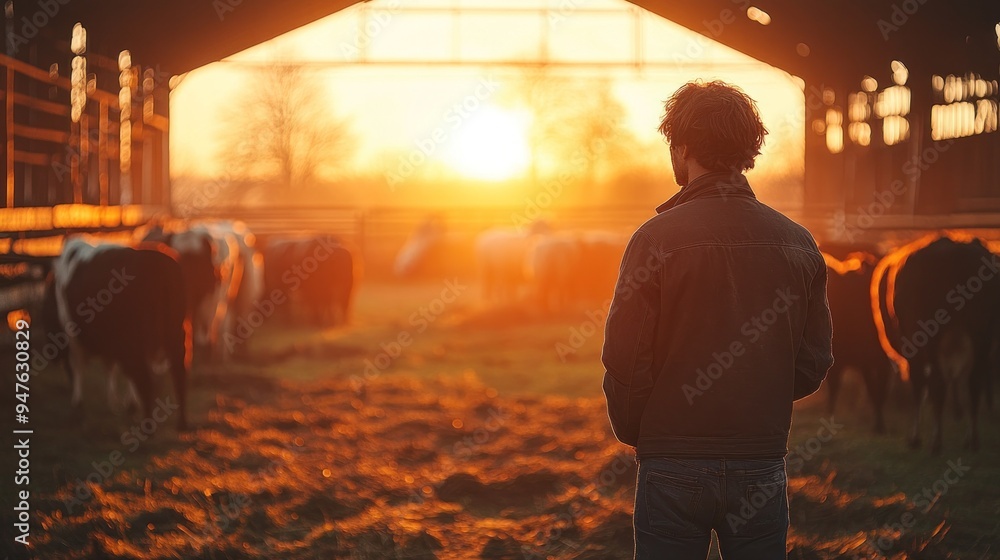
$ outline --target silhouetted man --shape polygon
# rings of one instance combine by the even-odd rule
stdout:
[[[742,172],[753,167],[766,133],[753,100],[740,90],[721,82],[691,82],[680,88],[666,103],[660,130],[669,144],[674,176],[681,189],[635,232],[626,249],[606,327],[604,388],[612,427],[619,441],[636,448],[639,467],[634,515],[636,559],[705,560],[714,529],[725,560],[784,560],[788,519],[785,464],[793,401],[817,391],[832,363],[832,324],[826,296],[827,275],[824,261],[810,232],[757,200]]]

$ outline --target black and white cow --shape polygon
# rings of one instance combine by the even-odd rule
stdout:
[[[178,429],[186,429],[186,381],[189,363],[190,327],[185,319],[187,311],[183,274],[175,252],[161,244],[135,248],[112,244],[92,244],[81,237],[67,240],[60,256],[55,259],[46,293],[54,304],[59,328],[68,338],[68,367],[73,386],[72,405],[79,407],[82,400],[82,374],[88,358],[100,358],[110,369],[111,379],[115,369],[124,373],[136,391],[143,414],[161,421],[176,411]],[[173,406],[168,398],[160,401],[154,393],[153,366],[166,361],[178,401]]]
[[[199,356],[203,353],[216,361],[225,362],[234,354],[245,350],[245,344],[235,342],[238,319],[253,310],[253,304],[263,298],[263,282],[262,257],[255,247],[255,238],[243,223],[230,221],[201,221],[193,223],[174,223],[163,229],[152,229],[143,239],[164,242],[178,252],[188,283],[195,286],[187,292],[193,296],[189,305],[192,309],[195,347]]]
[[[207,301],[213,298],[219,285],[219,271],[215,264],[216,245],[208,232],[187,230],[169,231],[156,227],[145,232],[141,242],[163,243],[177,252],[177,258],[182,270],[189,318],[193,319],[195,331],[199,331],[199,322],[205,319],[201,310],[207,307],[211,308],[214,304]],[[212,320],[212,314],[208,314],[208,321]],[[208,330],[209,326],[205,326],[204,330]]]
[[[254,305],[264,299],[263,255],[256,249],[256,236],[240,221],[208,221],[197,224],[196,231],[203,231],[208,234],[219,249],[219,268],[223,271],[221,285],[215,299],[215,325],[214,338],[217,342],[217,356],[224,360],[233,355],[243,355],[246,350],[245,340],[238,339],[237,325],[240,319],[244,319],[255,309]]]

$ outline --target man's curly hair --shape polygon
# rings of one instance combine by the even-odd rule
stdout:
[[[671,145],[686,146],[690,154],[697,162],[710,171],[742,171],[754,168],[754,162],[768,133],[760,118],[756,102],[739,88],[721,81],[704,83],[699,80],[687,83],[678,89],[665,103],[665,114],[658,129]]]

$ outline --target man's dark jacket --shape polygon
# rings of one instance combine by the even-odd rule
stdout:
[[[767,458],[785,456],[793,402],[816,391],[833,363],[831,318],[826,294],[827,274],[825,263],[809,231],[757,200],[743,174],[713,172],[698,177],[658,209],[658,214],[640,227],[627,245],[607,323],[603,360],[606,370],[604,385],[611,424],[619,441],[636,447],[639,458],[662,456]]]

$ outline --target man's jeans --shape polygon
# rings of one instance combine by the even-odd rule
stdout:
[[[716,530],[723,560],[782,560],[786,558],[786,539],[789,522],[787,498],[787,482],[784,459],[747,460],[651,458],[639,461],[637,489],[634,513],[636,560],[705,560],[710,546],[712,529]]]

